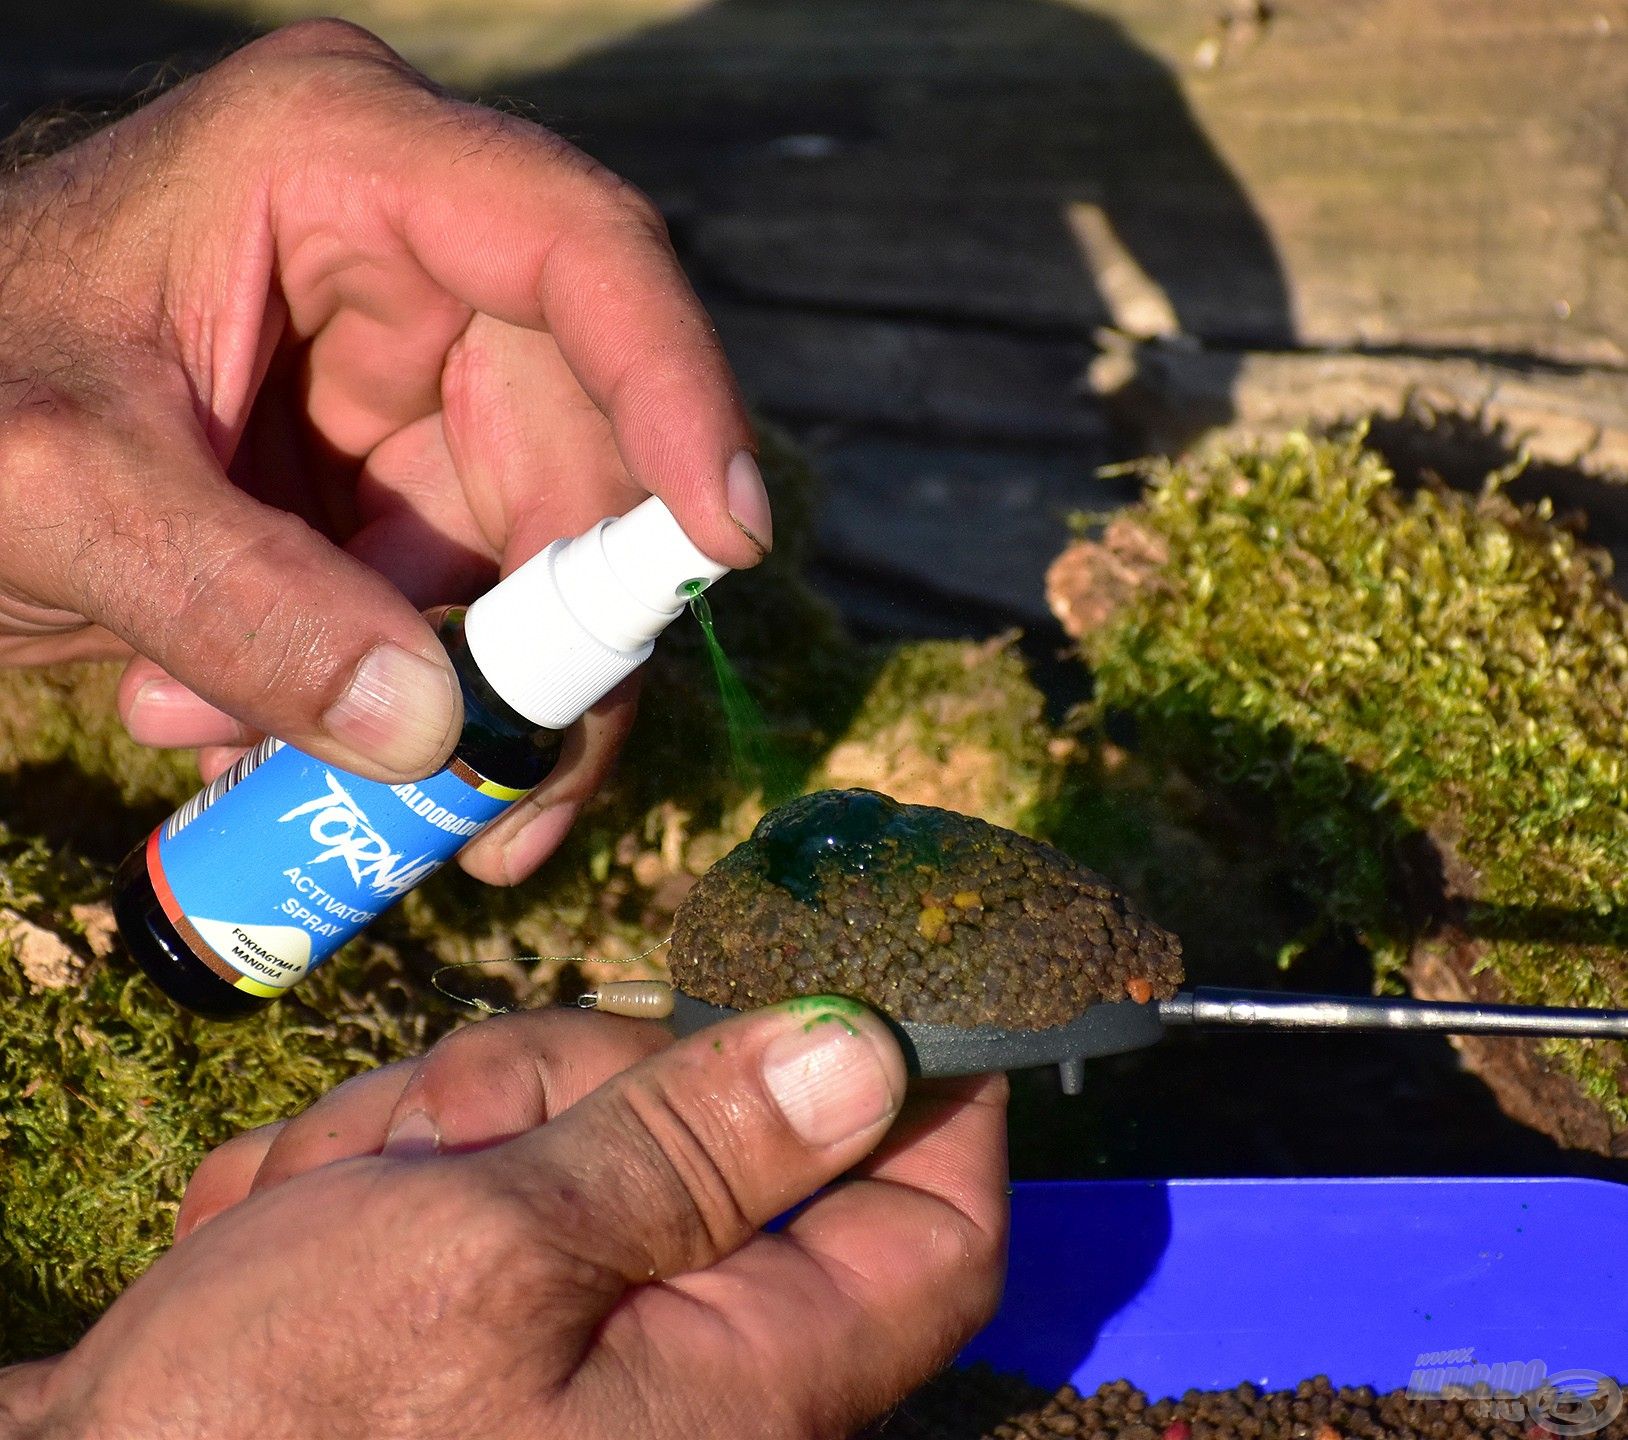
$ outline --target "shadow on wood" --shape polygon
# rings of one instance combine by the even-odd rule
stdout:
[[[813,8],[792,0],[716,0],[684,18],[654,26],[567,66],[507,86],[537,114],[656,197],[754,403],[795,425],[817,455],[832,492],[821,522],[821,552],[844,607],[871,628],[896,633],[992,632],[1014,623],[1049,633],[1036,576],[1066,538],[1068,513],[1122,504],[1125,487],[1095,476],[1118,445],[1099,405],[1078,390],[1100,326],[1139,336],[1180,333],[1222,345],[1289,344],[1294,326],[1278,254],[1247,195],[1192,115],[1174,73],[1112,18],[1055,0],[835,0]]]

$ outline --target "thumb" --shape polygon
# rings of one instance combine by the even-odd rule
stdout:
[[[597,1313],[581,1317],[583,1345],[624,1287],[708,1268],[743,1246],[760,1227],[853,1166],[877,1145],[898,1113],[906,1093],[903,1055],[882,1021],[858,1003],[836,996],[801,997],[711,1028],[621,1073],[551,1123],[479,1156],[546,1208],[537,1232],[578,1271],[586,1266],[609,1283],[593,1287]]]
[[[388,781],[426,775],[448,755],[463,719],[460,691],[449,661],[430,627],[387,581],[334,546],[296,516],[256,502],[229,481],[196,425],[122,414],[103,418],[61,404],[36,421],[20,446],[15,422],[6,427],[7,482],[0,510],[0,574],[37,601],[74,612],[116,634],[206,701],[249,725],[353,771]]]

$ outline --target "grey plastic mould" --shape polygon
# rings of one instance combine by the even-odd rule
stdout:
[[[1159,1041],[1169,1026],[1247,1027],[1305,1031],[1429,1031],[1439,1033],[1519,1036],[1628,1038],[1628,1010],[1490,1005],[1389,998],[1324,996],[1200,987],[1162,1001],[1138,1003],[1129,1000],[1091,1005],[1070,1023],[1042,1029],[1010,1029],[986,1025],[968,1027],[897,1019],[878,1012],[900,1042],[910,1073],[926,1077],[944,1077],[1057,1065],[1064,1093],[1079,1094],[1084,1084],[1084,1060],[1144,1048]],[[681,1038],[742,1012],[698,1000],[674,989],[671,1027]]]

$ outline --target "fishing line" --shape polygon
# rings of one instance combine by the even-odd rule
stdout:
[[[506,956],[444,963],[430,975],[431,986],[449,1000],[487,1016],[507,1014],[523,1009],[544,1007],[514,1005],[498,1007],[478,996],[462,995],[444,985],[441,977],[453,971],[479,966],[507,963],[530,964],[549,962],[559,964],[616,964],[633,965],[648,958],[671,942],[670,934],[640,954],[620,960],[584,955],[549,956],[541,955]]]

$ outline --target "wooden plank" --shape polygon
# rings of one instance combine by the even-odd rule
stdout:
[[[713,300],[708,306],[735,368],[752,403],[786,419],[916,431],[943,437],[1002,441],[1104,444],[1108,427],[1100,404],[1079,394],[1078,384],[1094,351],[1084,343],[1019,336],[990,330],[752,306]]]
[[[815,8],[785,4],[717,5],[594,54],[523,92],[580,141],[654,192],[681,220],[680,232],[702,273],[745,293],[811,303],[1080,328],[1114,319],[1083,263],[1070,204],[1095,205],[1110,213],[1128,254],[1147,248],[1153,232],[1175,225],[1210,237],[1206,285],[1253,297],[1254,311],[1278,317],[1261,333],[1281,333],[1285,301],[1269,244],[1245,198],[1191,120],[1164,64],[1103,15],[1040,0],[902,0],[884,7],[838,0]],[[1180,299],[1192,287],[1174,273],[1156,279]],[[1146,190],[1148,202],[1132,209],[1119,199]]]
[[[1628,364],[1628,270],[1622,160],[1628,117],[1628,0],[1358,0],[1274,8],[1264,24],[1248,4],[1195,0],[889,0],[826,0],[816,7],[788,0],[517,0],[355,0],[336,8],[375,25],[439,75],[516,94],[666,202],[703,277],[735,293],[817,305],[1080,329],[1110,323],[1137,335],[1169,328],[1227,345],[1474,349],[1573,362]],[[0,89],[98,86],[137,60],[220,42],[246,22],[315,11],[317,0],[219,0],[207,17],[145,0],[117,7],[67,0],[9,23]]]
[[[1135,483],[1099,478],[1095,472],[1105,455],[1077,445],[1068,451],[939,445],[868,434],[827,436],[806,436],[823,488],[816,538],[819,561],[846,573],[883,578],[890,589],[919,601],[925,596],[965,634],[969,615],[986,622],[1051,628],[1042,584],[1046,567],[1068,539],[1068,518],[1073,512],[1116,509],[1135,496]]]
[[[1108,0],[1091,10],[1037,0],[897,0],[885,7],[845,0],[810,8],[764,0],[712,6],[623,41],[521,88],[562,124],[672,205],[706,274],[741,293],[819,304],[1088,328],[1117,318],[1083,230],[1109,234],[1190,335],[1233,343],[1476,349],[1616,365],[1628,359],[1628,281],[1619,157],[1628,128],[1628,3],[1556,4],[1551,0],[1356,0],[1282,8],[1249,44],[1217,48],[1212,4]]]
[[[1287,428],[1329,426],[1372,418],[1395,420],[1407,415],[1463,418],[1503,438],[1510,452],[1524,451],[1536,462],[1609,478],[1628,478],[1628,375],[1611,369],[1546,370],[1464,358],[1435,359],[1404,356],[1203,351],[1171,344],[1153,343],[1105,352],[1088,367],[1087,386],[1160,449],[1176,451],[1220,429],[1243,435],[1279,433]]]

